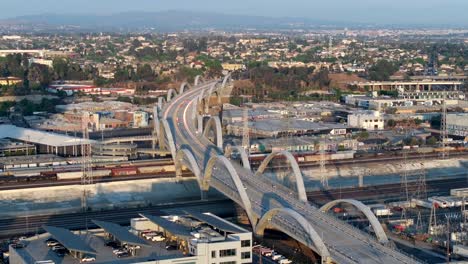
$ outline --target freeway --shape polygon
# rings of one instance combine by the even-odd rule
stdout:
[[[318,208],[306,202],[300,201],[294,191],[283,186],[277,185],[269,179],[263,176],[256,176],[250,171],[234,162],[229,166],[223,163],[221,159],[215,159],[210,182],[210,186],[223,193],[244,208],[254,227],[261,217],[274,208],[290,208],[289,214],[284,211],[267,219],[269,225],[278,229],[312,248],[322,256],[322,262],[351,263],[417,263],[417,261],[387,246],[381,244],[366,234],[358,231],[347,224],[321,212]],[[197,166],[205,171],[209,160],[223,153],[196,129],[195,110],[199,95],[204,93],[214,86],[216,82],[209,82],[198,86],[176,97],[165,106],[161,114],[161,121],[167,120],[167,128],[171,131],[165,131],[166,140],[173,153],[181,149],[189,149],[193,155]],[[305,219],[315,230],[311,230],[298,219]],[[232,178],[233,174],[237,174],[241,181],[241,186]],[[193,164],[191,170],[197,171]],[[202,178],[206,181],[208,173]],[[171,147],[171,140],[175,143]],[[244,196],[246,192],[248,199]]]

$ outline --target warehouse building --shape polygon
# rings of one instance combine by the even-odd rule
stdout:
[[[448,113],[447,116],[447,126],[448,134],[451,135],[463,137],[468,137],[468,113]]]
[[[356,127],[368,130],[380,130],[384,129],[384,118],[380,113],[379,111],[359,111],[348,115],[348,125],[352,127]]]
[[[248,126],[251,137],[266,138],[274,138],[288,136],[294,136],[317,135],[321,134],[324,135],[344,135],[350,132],[352,130],[345,125],[337,123],[322,123],[293,119],[275,119],[271,120],[258,120],[254,122],[249,122]],[[243,122],[235,122],[237,123],[230,124],[226,127],[228,135],[239,136],[243,136]]]
[[[12,125],[0,125],[0,138],[7,138],[29,144],[32,144],[36,146],[36,153],[41,154],[53,154],[63,156],[81,156],[81,148],[82,144],[88,145],[93,143],[95,141],[89,140],[84,140],[81,138],[58,134],[37,130],[19,127]]]

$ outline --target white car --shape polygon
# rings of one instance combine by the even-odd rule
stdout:
[[[275,254],[274,256],[273,254],[271,258],[274,260],[279,260],[283,258],[283,256],[279,254]]]
[[[282,259],[277,262],[280,264],[291,264],[292,262],[292,261],[286,258]]]
[[[166,239],[162,236],[158,235],[153,237],[152,238],[151,240],[155,242],[160,242],[165,240]]]
[[[119,248],[121,249],[117,249],[113,250],[113,253],[116,255],[123,253],[127,253],[129,252],[125,249],[123,248]]]
[[[90,256],[82,258],[80,262],[92,262],[96,260],[94,257],[88,257]]]

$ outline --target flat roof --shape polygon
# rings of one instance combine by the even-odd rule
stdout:
[[[97,252],[78,236],[74,234],[69,230],[67,229],[49,226],[43,226],[43,229],[47,231],[50,235],[63,245],[66,248],[71,251],[73,251],[91,254],[97,254]]]
[[[248,231],[238,226],[210,213],[199,213],[190,211],[186,211],[186,212],[189,216],[194,218],[200,221],[208,224],[216,228],[225,232],[234,233],[247,233]]]
[[[171,233],[176,236],[188,238],[192,237],[190,229],[183,225],[178,224],[170,221],[162,217],[158,216],[154,216],[146,214],[139,214],[143,217],[147,219],[155,224]]]
[[[10,138],[32,143],[52,146],[57,147],[69,146],[80,145],[83,143],[90,144],[95,142],[92,140],[87,140],[83,142],[82,138],[73,137],[49,132],[31,129],[19,127],[12,125],[0,125],[0,138]]]
[[[249,122],[249,127],[259,130],[270,132],[276,132],[287,131],[300,130],[315,131],[317,132],[325,130],[340,129],[351,128],[342,124],[334,123],[323,123],[307,121],[303,120],[292,119],[283,118],[285,119],[276,119],[262,120],[258,120],[254,122]],[[236,122],[231,125],[240,127],[244,124],[241,122]]]
[[[114,223],[94,220],[92,220],[93,223],[105,230],[105,231],[113,236],[121,242],[126,243],[132,245],[136,245],[148,247],[152,247],[146,241],[139,237],[131,233],[125,228],[119,225]]]

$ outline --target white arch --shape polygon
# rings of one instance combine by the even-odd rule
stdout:
[[[300,200],[306,202],[307,202],[307,196],[305,187],[302,174],[298,164],[296,160],[290,152],[282,150],[284,151],[275,151],[270,154],[263,160],[256,173],[255,172],[255,176],[258,176],[264,173],[265,170],[271,161],[277,156],[283,156],[288,160],[293,171],[293,173],[295,177],[298,195]]]
[[[155,131],[157,136],[159,137],[160,129],[160,124],[159,115],[158,106],[154,106],[153,109],[153,115],[154,127],[154,131]]]
[[[231,80],[231,75],[230,73],[226,75],[223,80],[222,85],[221,87],[224,88],[229,80]]]
[[[160,137],[160,148],[162,149],[166,149],[170,150],[172,157],[175,157],[177,152],[173,135],[172,131],[168,122],[165,118],[161,120],[162,126],[160,126]],[[167,139],[167,142],[164,140]]]
[[[254,227],[257,219],[254,214],[252,207],[251,202],[236,170],[228,159],[221,155],[211,157],[206,166],[206,167],[201,188],[205,191],[209,190],[211,178],[213,173],[213,169],[215,165],[220,164],[217,162],[221,162],[220,165],[224,167],[233,181],[235,185],[236,190],[229,192],[229,195],[223,192],[225,194],[232,199],[236,199],[238,194],[240,198],[243,206],[252,225]]]
[[[176,180],[180,180],[182,176],[182,165],[184,165],[190,169],[193,172],[197,179],[197,181],[200,187],[202,184],[202,174],[200,169],[193,154],[190,150],[186,149],[182,149],[178,151],[174,159],[174,163],[176,172]]]
[[[163,107],[163,106],[166,101],[166,98],[164,97],[158,97],[158,106],[161,111]]]
[[[187,88],[187,90],[191,89],[191,87],[187,82],[183,82],[180,87],[179,90],[179,94],[183,94],[184,93]]]
[[[225,157],[230,158],[234,150],[235,150],[240,154],[243,167],[248,170],[251,171],[251,167],[247,152],[246,152],[245,148],[240,146],[236,146],[228,145],[225,149],[225,154],[224,152]]]
[[[328,211],[336,205],[342,203],[344,203],[352,205],[361,211],[366,217],[369,221],[372,226],[375,233],[379,242],[382,244],[387,244],[389,241],[387,236],[383,229],[382,225],[380,223],[375,215],[370,209],[370,208],[365,205],[361,202],[353,199],[338,199],[340,200],[335,200],[328,203],[324,205],[320,208],[321,211],[326,212]]]
[[[292,237],[300,237],[305,231],[310,241],[300,241],[309,246],[314,246],[322,258],[322,263],[327,263],[331,260],[331,256],[326,246],[320,236],[310,223],[303,216],[297,212],[289,208],[275,208],[270,210],[262,216],[260,220],[255,228],[255,233],[260,236],[264,236],[264,231],[268,226],[273,218],[278,215],[288,215],[295,219],[301,228],[302,226],[303,231],[298,229],[294,223],[290,223],[290,229],[285,230],[283,229],[282,231]]]
[[[201,75],[197,75],[195,78],[194,82],[194,86],[196,86],[200,84],[200,81],[204,82],[205,81],[203,77]]]
[[[215,142],[218,148],[221,150],[223,149],[223,141],[222,128],[221,121],[219,117],[220,116],[212,116],[208,121],[203,132],[203,136],[208,137],[209,133],[212,129],[215,134]]]
[[[167,102],[171,101],[171,99],[175,97],[176,95],[177,97],[177,91],[173,89],[169,89],[167,94],[167,98],[166,100]]]

